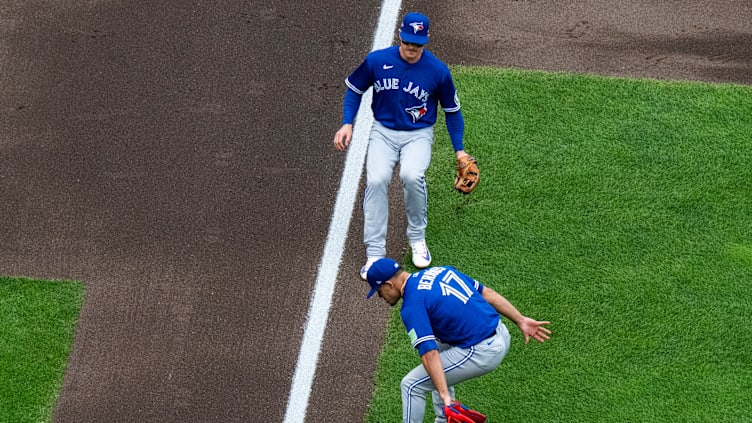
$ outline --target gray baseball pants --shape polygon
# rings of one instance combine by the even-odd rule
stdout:
[[[510,335],[505,325],[500,320],[496,333],[492,336],[469,348],[454,347],[447,344],[439,344],[440,354],[451,396],[455,399],[454,385],[472,378],[481,376],[494,370],[501,362],[509,350],[510,344]],[[401,387],[403,414],[402,423],[422,423],[424,419],[427,393],[431,391],[434,410],[436,416],[435,423],[445,423],[446,419],[443,414],[443,403],[430,377],[421,364],[408,373],[402,380]]]
[[[364,239],[367,257],[385,257],[388,216],[388,187],[391,181],[395,167],[399,163],[399,175],[403,188],[405,209],[407,217],[407,227],[406,234],[409,242],[416,242],[424,239],[427,222],[427,190],[425,180],[425,173],[430,163],[433,140],[433,127],[409,131],[400,131],[387,128],[375,121],[370,132],[366,161],[366,186],[363,205],[364,219]]]

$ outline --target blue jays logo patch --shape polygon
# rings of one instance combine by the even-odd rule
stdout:
[[[417,33],[423,30],[424,29],[424,25],[423,22],[412,22],[408,24],[413,28],[414,33]]]
[[[423,103],[422,105],[417,106],[405,109],[405,111],[411,116],[413,124],[414,123],[418,122],[428,111],[427,107],[427,103]]]

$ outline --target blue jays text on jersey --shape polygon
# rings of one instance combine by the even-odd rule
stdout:
[[[435,124],[439,102],[445,113],[459,112],[460,108],[458,95],[448,67],[426,49],[417,63],[409,64],[400,57],[398,45],[387,48],[371,52],[360,65],[345,81],[349,89],[361,96],[370,86],[374,89],[372,108],[375,119],[388,128],[398,130],[410,130],[428,127]],[[345,122],[354,119],[354,112],[346,112]]]
[[[375,92],[379,93],[383,90],[393,90],[400,89],[400,79],[398,78],[383,78],[385,79],[374,81],[373,85]],[[405,92],[415,96],[420,101],[427,102],[430,96],[429,92],[417,86],[413,86],[413,82],[409,80],[407,86],[401,88]]]

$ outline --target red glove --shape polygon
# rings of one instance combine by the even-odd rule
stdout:
[[[486,416],[479,412],[471,409],[467,407],[463,404],[457,401],[453,401],[449,406],[444,406],[443,411],[448,423],[486,423]]]

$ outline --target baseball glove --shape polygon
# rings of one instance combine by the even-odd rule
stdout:
[[[454,401],[451,405],[443,407],[443,411],[447,419],[447,423],[486,423],[486,416],[479,412],[469,408],[460,402]]]
[[[468,155],[458,159],[458,164],[457,173],[454,184],[454,188],[462,194],[470,194],[477,186],[480,179],[479,170],[476,159],[472,156]]]

